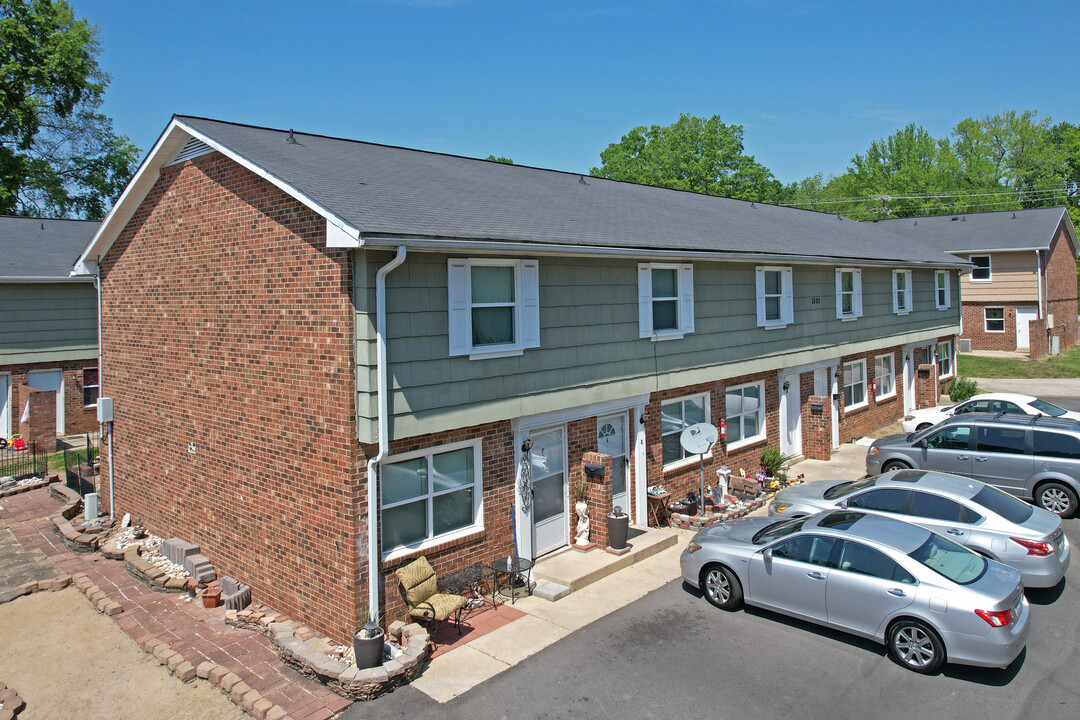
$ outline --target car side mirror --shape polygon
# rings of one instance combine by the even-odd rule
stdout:
[[[771,563],[773,556],[773,551],[771,547],[765,549],[762,554],[763,558],[766,563]]]
[[[918,446],[923,449],[927,449],[928,447],[928,442],[926,438],[922,438],[918,443]]]
[[[838,507],[843,508],[848,508],[849,504],[849,499],[844,499],[838,503]]]

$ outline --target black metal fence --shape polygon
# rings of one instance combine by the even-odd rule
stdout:
[[[67,486],[83,495],[96,491],[97,483],[99,448],[95,440],[88,433],[85,437],[84,447],[79,448],[65,449],[63,453],[66,482]]]
[[[47,456],[39,451],[35,442],[24,444],[23,449],[15,450],[16,444],[9,443],[6,447],[0,449],[0,483],[4,477],[17,480],[35,476],[43,476],[47,470]]]

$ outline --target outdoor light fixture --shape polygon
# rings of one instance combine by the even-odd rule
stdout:
[[[835,379],[836,378],[840,378],[842,373],[841,369],[839,368],[838,367],[834,374]]]
[[[527,453],[531,448],[533,444],[531,437],[525,440],[522,445],[521,449],[523,453]]]
[[[783,389],[784,391],[788,391],[790,387],[790,381],[785,380],[783,384]]]
[[[645,410],[641,415],[639,423],[643,425],[646,424],[646,423],[650,416],[648,410]]]

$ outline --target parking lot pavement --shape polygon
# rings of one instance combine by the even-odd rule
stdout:
[[[1025,379],[995,379],[973,378],[982,392],[1007,392],[1024,394],[1047,398],[1080,398],[1080,378],[1047,378]]]

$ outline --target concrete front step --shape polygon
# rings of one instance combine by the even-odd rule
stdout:
[[[553,601],[565,596],[558,588],[544,588],[544,582],[567,588],[573,593],[599,580],[636,563],[676,544],[678,540],[678,531],[668,528],[644,528],[632,527],[629,540],[630,552],[622,555],[615,555],[598,548],[585,553],[569,548],[539,559],[532,571],[532,579],[537,582],[536,595]]]

